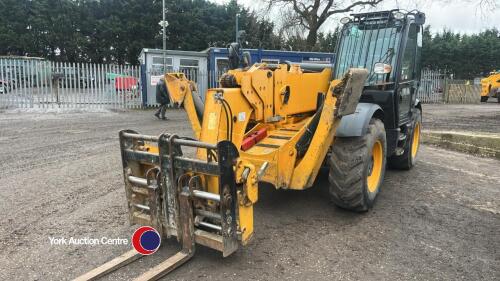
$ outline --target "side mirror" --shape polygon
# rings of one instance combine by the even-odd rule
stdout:
[[[417,12],[415,15],[415,22],[417,25],[421,25],[425,24],[426,18],[425,13]]]

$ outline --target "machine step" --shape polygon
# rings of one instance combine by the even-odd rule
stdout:
[[[401,141],[407,140],[405,139],[407,138],[406,134],[400,133],[399,134],[398,140]]]

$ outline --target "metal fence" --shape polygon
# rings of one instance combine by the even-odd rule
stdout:
[[[139,108],[142,104],[142,98],[139,83],[139,68],[135,66],[87,63],[76,63],[54,62],[38,60],[1,58],[0,63],[0,108],[16,107],[22,108]]]
[[[417,97],[421,102],[426,103],[442,103],[443,101],[445,74],[439,71],[434,71],[426,69],[423,69],[421,73],[421,81],[418,93],[417,92]]]
[[[148,85],[140,85],[140,68],[136,66],[101,64],[53,62],[42,60],[0,58],[0,108],[7,108],[11,107],[24,108],[118,108],[124,109],[156,106],[155,88],[156,79],[163,76],[163,73],[150,73],[151,81],[146,81]],[[471,85],[468,81],[447,79],[444,72],[423,69],[421,75],[421,82],[417,97],[424,103],[480,103],[480,85]],[[205,92],[209,88],[219,87],[219,78],[224,72],[205,72],[195,68],[167,69],[168,72],[184,72],[187,78],[197,83],[200,96],[204,99]],[[142,96],[147,86],[147,96]]]
[[[476,85],[470,81],[466,80],[446,80],[446,90],[444,100],[445,103],[454,104],[475,104],[480,103],[481,97],[480,93],[481,91],[481,85]]]
[[[466,104],[474,104],[480,102],[480,97],[481,85],[475,85],[474,81],[449,79],[447,73],[425,69],[421,73],[421,83],[417,94],[417,98],[424,103],[443,103]]]

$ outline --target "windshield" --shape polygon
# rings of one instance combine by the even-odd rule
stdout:
[[[342,31],[342,38],[338,50],[338,54],[336,68],[336,79],[340,78],[346,73],[349,68],[366,68],[369,74],[366,85],[372,85],[382,82],[393,82],[395,73],[395,64],[397,56],[397,51],[399,47],[402,27],[391,24],[390,26],[386,23],[365,24],[361,23],[350,23],[345,25]],[[393,66],[393,70],[388,76],[383,74],[377,74],[373,73],[374,64],[378,62],[386,63]]]

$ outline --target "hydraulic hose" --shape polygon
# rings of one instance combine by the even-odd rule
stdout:
[[[297,153],[298,158],[300,158],[304,156],[308,149],[311,143],[312,137],[313,137],[318,126],[321,115],[323,104],[321,104],[314,116],[313,115],[312,119],[307,126],[304,133],[297,142],[295,146]]]

